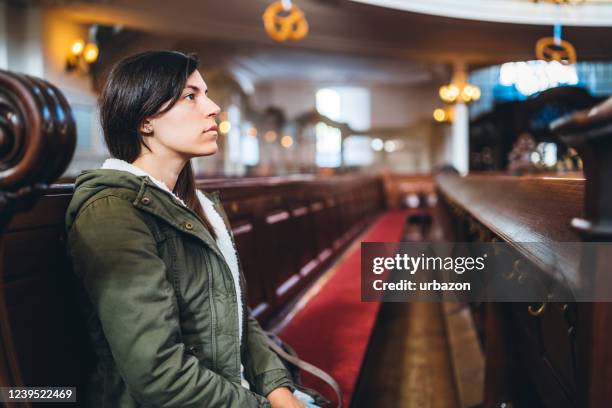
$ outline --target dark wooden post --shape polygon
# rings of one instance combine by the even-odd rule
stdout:
[[[76,141],[76,127],[70,107],[64,96],[56,87],[41,79],[0,70],[0,260],[3,249],[2,235],[15,213],[30,208],[47,187],[64,172],[72,157]],[[23,386],[20,368],[17,361],[6,303],[6,288],[4,282],[4,265],[0,265],[0,386]],[[4,405],[9,408],[14,404]]]
[[[584,218],[574,218],[571,225],[583,234],[586,241],[609,241],[612,237],[612,189],[610,185],[612,178],[612,98],[589,110],[579,112],[553,122],[551,128],[558,137],[569,146],[575,148],[583,159],[584,165],[584,173],[586,178],[584,200]]]

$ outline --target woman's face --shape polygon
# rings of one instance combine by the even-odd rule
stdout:
[[[189,159],[193,157],[205,156],[215,154],[218,148],[216,141],[218,136],[216,119],[221,109],[208,96],[207,86],[199,72],[195,70],[188,78],[180,97],[174,106],[168,111],[160,115],[148,119],[143,126],[145,133],[152,131],[152,137],[145,137],[145,141],[154,153],[170,154],[174,153],[182,158]]]

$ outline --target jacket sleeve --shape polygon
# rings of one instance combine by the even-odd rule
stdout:
[[[125,199],[112,196],[95,199],[82,210],[69,232],[69,240],[75,271],[80,276],[97,316],[117,367],[132,396],[145,406],[166,407],[270,407],[268,400],[200,365],[196,357],[186,353],[181,338],[178,311],[173,288],[167,278],[165,262],[158,255],[156,241],[140,213]]]
[[[295,388],[287,370],[277,355],[266,345],[265,334],[256,319],[252,317],[251,309],[248,307],[248,317],[247,328],[248,332],[247,339],[248,366],[247,371],[250,371],[252,378],[250,382],[254,389],[258,394],[266,396],[274,389],[280,387],[287,387],[293,392]]]

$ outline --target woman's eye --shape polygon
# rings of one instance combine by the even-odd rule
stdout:
[[[194,100],[195,98],[195,94],[192,93],[187,95],[186,94],[185,99],[191,100]]]

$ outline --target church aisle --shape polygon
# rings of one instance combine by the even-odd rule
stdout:
[[[372,348],[363,372],[362,387],[359,397],[355,403],[355,407],[416,408],[454,408],[459,406],[457,394],[455,390],[450,355],[447,342],[442,311],[440,303],[384,303],[381,308],[378,325],[375,336],[372,340]]]

